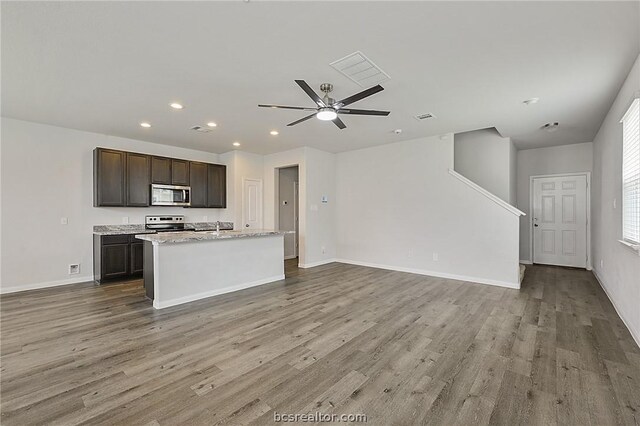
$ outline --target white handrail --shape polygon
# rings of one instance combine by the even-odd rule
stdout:
[[[452,169],[448,169],[449,173],[456,178],[467,185],[497,204],[512,213],[518,216],[525,216],[526,214],[503,200],[460,174]]]

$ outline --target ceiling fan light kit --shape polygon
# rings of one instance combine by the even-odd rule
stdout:
[[[330,97],[329,94],[333,89],[333,85],[329,83],[324,83],[320,85],[320,90],[325,94],[322,98],[303,80],[294,80],[308,96],[316,103],[317,107],[309,108],[311,107],[288,106],[265,104],[259,104],[258,107],[288,109],[308,111],[314,111],[314,113],[286,125],[292,126],[315,117],[323,121],[332,121],[338,128],[343,129],[347,127],[338,116],[338,114],[385,116],[390,115],[389,111],[368,110],[344,108],[344,107],[384,90],[382,86],[377,85],[348,97],[338,101]]]
[[[325,121],[329,121],[333,120],[337,118],[337,114],[335,110],[334,109],[329,107],[324,107],[326,108],[320,108],[317,113],[316,115],[319,120]]]

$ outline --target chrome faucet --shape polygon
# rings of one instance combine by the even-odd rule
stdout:
[[[220,231],[220,221],[216,221],[216,232],[219,233]]]

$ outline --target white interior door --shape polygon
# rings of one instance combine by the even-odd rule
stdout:
[[[587,184],[586,175],[533,178],[533,262],[537,263],[563,266],[580,267],[586,267],[587,263]]]
[[[262,229],[262,206],[263,202],[262,185],[262,180],[254,179],[243,179],[243,198],[242,207],[243,227],[250,229]]]
[[[296,257],[300,254],[298,253],[299,241],[299,186],[299,182],[294,182],[294,224],[295,236],[294,249],[294,253]]]

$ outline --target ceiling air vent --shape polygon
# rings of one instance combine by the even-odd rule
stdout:
[[[203,133],[207,133],[211,132],[211,129],[201,126],[197,125],[190,128],[190,130],[192,130]]]
[[[390,76],[376,65],[360,51],[357,51],[331,63],[330,64],[333,68],[361,86],[366,87],[373,86],[390,79]]]
[[[424,120],[429,119],[436,118],[434,114],[430,113],[426,113],[415,116],[415,118],[418,120]]]

